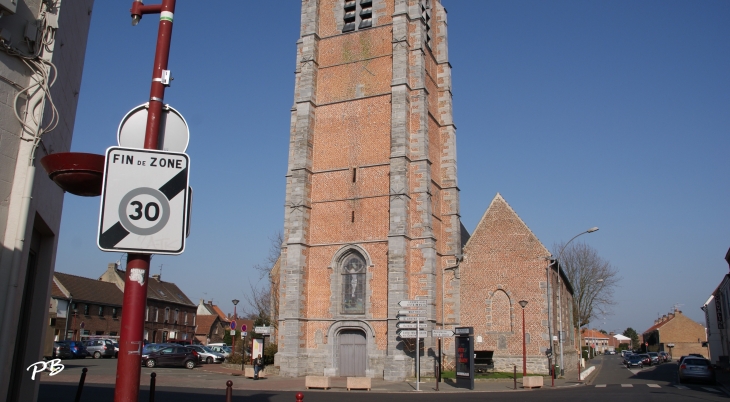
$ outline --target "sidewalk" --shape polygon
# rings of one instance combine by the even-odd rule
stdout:
[[[208,365],[201,370],[221,374],[227,374],[238,378],[234,383],[234,389],[268,390],[281,391],[305,391],[305,377],[290,378],[292,377],[271,376],[255,381],[251,379],[242,377],[240,370],[230,369],[215,365]],[[436,391],[436,381],[432,378],[423,378],[420,387],[420,392],[431,393],[444,392],[448,393],[463,392],[502,392],[514,390],[514,379],[479,380],[475,380],[475,386],[473,391],[465,388],[457,388],[454,379],[445,379],[439,385],[439,391]],[[415,378],[402,382],[393,382],[375,378],[372,381],[372,392],[387,393],[416,392]],[[317,390],[323,392],[332,391],[346,391],[346,377],[331,377],[332,390]],[[570,379],[555,379],[555,389],[582,385],[575,378]],[[549,377],[544,377],[544,384],[542,389],[552,389]],[[517,391],[528,391],[531,389],[523,389],[521,379],[517,378]],[[351,391],[355,392],[369,392],[367,391]]]

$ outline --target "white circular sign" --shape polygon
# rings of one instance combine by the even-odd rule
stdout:
[[[165,227],[170,217],[170,206],[166,197],[159,190],[147,187],[141,187],[129,191],[121,200],[119,206],[119,220],[123,227],[132,233],[145,236],[155,234]]]
[[[160,123],[159,140],[158,141],[160,150],[174,152],[185,152],[188,146],[189,140],[189,129],[187,123],[181,114],[175,109],[168,105],[164,105],[162,116]],[[131,148],[144,148],[144,143],[148,111],[148,102],[134,108],[126,114],[120,123],[117,136],[119,146]]]

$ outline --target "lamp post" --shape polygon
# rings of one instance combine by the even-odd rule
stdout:
[[[234,305],[234,312],[233,319],[236,320],[237,318],[237,316],[236,307],[239,302],[239,300],[237,299],[233,299],[232,302]],[[235,356],[236,353],[235,344],[236,337],[235,334],[230,337],[232,337],[232,341],[233,355]]]
[[[564,376],[563,342],[562,312],[562,298],[561,300],[562,287],[560,284],[560,270],[561,272],[560,263],[560,258],[564,250],[567,246],[569,244],[578,237],[584,234],[591,233],[598,231],[599,227],[593,227],[580,233],[572,238],[563,246],[558,254],[557,263],[558,261],[558,316],[559,334],[558,334],[560,353],[560,360],[561,376]],[[580,376],[580,358],[582,358],[581,344],[579,339],[579,359],[579,378]],[[580,336],[580,322],[579,324],[579,338]]]
[[[523,361],[523,382],[526,375],[526,341],[525,336],[526,332],[525,331],[525,308],[528,303],[525,299],[518,302],[522,308],[522,339]]]

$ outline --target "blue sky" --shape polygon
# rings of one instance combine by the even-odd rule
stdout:
[[[462,221],[471,232],[498,191],[548,248],[596,225],[601,231],[581,237],[617,268],[623,279],[617,291],[613,314],[597,321],[596,327],[622,331],[629,326],[641,332],[676,304],[693,319],[704,321],[700,308],[729,269],[723,258],[730,245],[728,234],[730,188],[727,183],[730,161],[724,153],[730,148],[730,3],[726,1],[592,1],[442,1],[448,11],[449,56],[453,69],[454,117],[457,128],[458,168]],[[259,276],[251,267],[265,261],[270,237],[283,227],[285,180],[295,67],[295,44],[299,36],[300,1],[223,2],[200,9],[199,2],[178,1],[169,66],[175,79],[164,100],[182,113],[190,126],[191,184],[195,190],[191,237],[182,256],[154,256],[152,274],[162,267],[163,279],[177,283],[193,300],[214,298],[227,312]],[[116,144],[116,131],[122,116],[148,98],[157,25],[156,16],[145,16],[137,27],[130,26],[129,1],[97,1],[94,7],[72,150],[99,153]],[[99,198],[65,197],[56,271],[94,277],[123,255],[98,251],[96,244]]]

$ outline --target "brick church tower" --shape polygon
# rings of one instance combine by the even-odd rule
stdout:
[[[446,11],[438,0],[302,0],[301,29],[297,47],[295,101],[292,112],[285,209],[285,224],[280,273],[277,364],[284,376],[320,375],[365,376],[400,381],[415,373],[415,344],[397,336],[398,302],[407,299],[427,299],[427,329],[440,328],[445,313],[447,325],[458,319],[458,289],[442,282],[441,273],[455,265],[461,252],[459,201],[456,165],[456,136],[452,119],[451,68],[448,61]],[[427,337],[421,356],[421,374],[433,373],[435,340]]]

